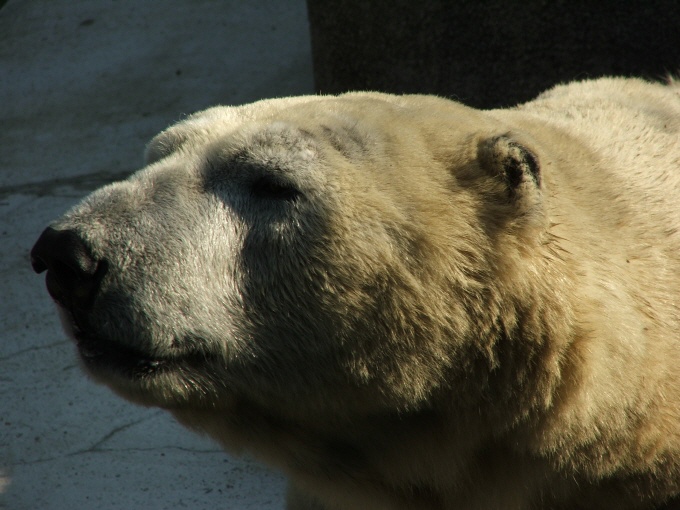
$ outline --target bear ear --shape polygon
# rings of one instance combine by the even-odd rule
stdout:
[[[541,173],[539,161],[535,154],[524,145],[508,135],[501,135],[482,140],[478,146],[478,159],[482,169],[492,176],[500,179],[504,185],[511,199],[516,199],[526,193],[531,193],[541,188]]]
[[[186,141],[187,137],[176,128],[171,127],[155,136],[146,146],[144,154],[144,164],[148,166],[167,157],[174,152]]]

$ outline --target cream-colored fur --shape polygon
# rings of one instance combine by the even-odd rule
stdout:
[[[271,100],[240,107],[217,107],[192,116],[155,137],[147,149],[148,166],[129,179],[96,192],[52,226],[77,233],[106,271],[88,310],[65,310],[89,373],[132,401],[168,408],[183,424],[209,434],[231,451],[248,450],[291,476],[290,509],[660,509],[680,492],[680,87],[623,79],[605,79],[559,86],[529,103],[508,110],[478,111],[441,98],[367,93]]]

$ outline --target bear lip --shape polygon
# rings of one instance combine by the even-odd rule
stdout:
[[[74,339],[79,353],[82,360],[88,368],[95,372],[106,371],[125,375],[130,378],[137,379],[150,376],[170,365],[171,360],[153,356],[111,340],[101,338],[91,334],[80,326],[74,315],[70,313],[67,319],[67,331]]]
[[[124,374],[132,378],[140,378],[150,376],[166,367],[171,360],[153,357],[136,350],[111,342],[92,337],[75,328],[75,337],[78,350],[82,361],[92,370],[100,370],[113,371],[120,374]]]

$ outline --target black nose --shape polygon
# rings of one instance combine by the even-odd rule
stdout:
[[[73,230],[58,230],[48,227],[41,235],[31,251],[31,261],[33,269],[38,273],[47,270],[46,280],[47,290],[53,299],[69,309],[80,308],[86,308],[92,301],[97,288],[107,264],[94,258],[87,245]]]

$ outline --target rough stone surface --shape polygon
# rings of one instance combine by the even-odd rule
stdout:
[[[158,3],[123,1],[10,0],[0,11],[0,284],[4,290],[0,310],[0,509],[126,509],[130,508],[271,509],[282,506],[283,479],[249,460],[229,458],[216,444],[185,431],[163,412],[133,406],[88,380],[79,368],[71,341],[66,340],[42,281],[31,272],[27,251],[46,224],[96,187],[122,177],[140,167],[145,143],[156,133],[185,114],[219,103],[236,104],[268,97],[310,93],[313,87],[305,2],[167,0],[159,10]]]

